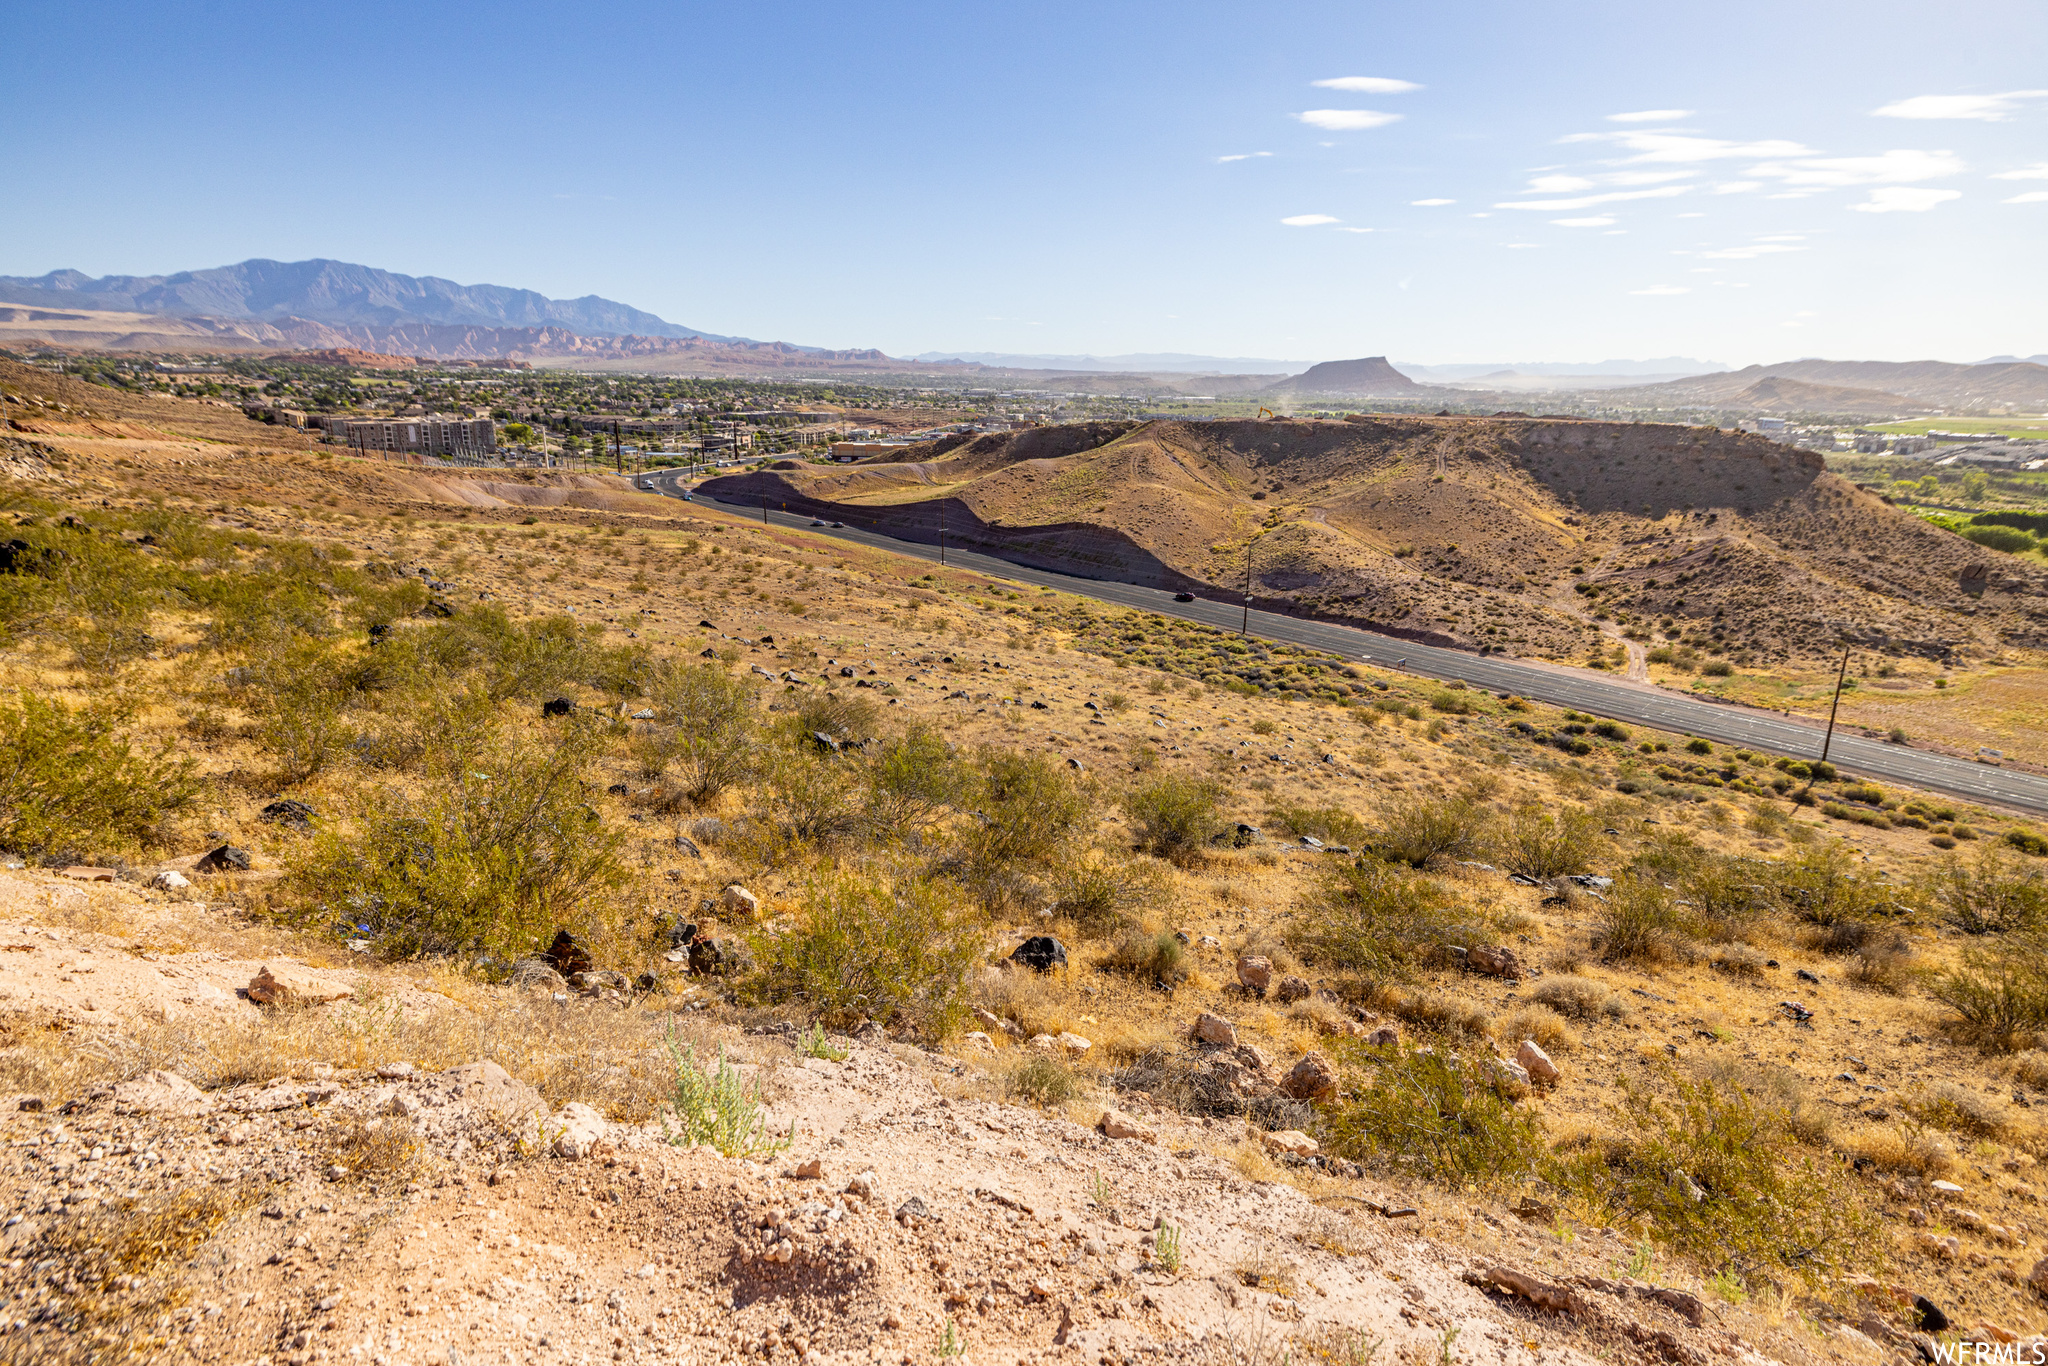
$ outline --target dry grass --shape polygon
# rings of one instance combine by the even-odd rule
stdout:
[[[1899,1126],[1878,1128],[1848,1135],[1839,1141],[1838,1146],[1853,1157],[1866,1160],[1880,1171],[1892,1174],[1911,1175],[1930,1180],[1942,1177],[1953,1169],[1956,1159],[1948,1145],[1928,1135],[1918,1125],[1904,1124]]]
[[[1533,1000],[1571,1018],[1589,1022],[1604,1019],[1620,1019],[1628,1013],[1628,1006],[1613,989],[1598,981],[1573,974],[1546,977],[1531,994]]]
[[[1500,1036],[1504,1041],[1532,1040],[1547,1051],[1572,1051],[1580,1046],[1580,1038],[1563,1016],[1548,1006],[1538,1004],[1524,1007],[1500,1023]]]
[[[1940,1082],[1924,1093],[1906,1100],[1905,1108],[1923,1123],[1938,1129],[1976,1139],[1998,1138],[2007,1132],[2009,1121],[2007,1106],[1950,1082]]]

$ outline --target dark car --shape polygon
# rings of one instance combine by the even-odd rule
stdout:
[[[1189,592],[1181,592],[1174,595],[1175,602],[1191,602],[1195,600],[1195,596]]]
[[[844,522],[833,521],[830,525],[832,529],[844,529]]]
[[[809,524],[813,527],[823,527],[827,525],[822,519],[815,519]]]

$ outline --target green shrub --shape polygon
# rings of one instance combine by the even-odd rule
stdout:
[[[1686,743],[1685,748],[1687,752],[1698,755],[1706,755],[1713,753],[1713,747],[1709,741],[1701,738],[1693,738]]]
[[[1470,697],[1462,692],[1447,690],[1437,690],[1430,695],[1429,702],[1431,709],[1441,713],[1459,715],[1466,715],[1473,712],[1474,705]]]
[[[1924,870],[1915,887],[1919,899],[1950,924],[1970,935],[2048,928],[2048,888],[2038,871],[2021,868],[2013,856],[1995,844],[1986,844],[1968,862],[1952,855]]]
[[[292,874],[301,919],[368,936],[392,956],[474,950],[509,959],[538,952],[559,927],[587,928],[589,908],[628,882],[621,839],[583,800],[582,772],[602,746],[595,729],[576,724],[550,744],[451,743],[415,798],[391,789],[368,793],[357,802],[352,825],[334,822],[321,830],[306,863]]]
[[[1076,840],[1091,831],[1096,807],[1093,791],[1078,784],[1050,757],[988,748],[979,755],[980,772],[973,794],[977,818],[961,835],[965,875],[990,908],[1009,902],[1015,878],[1024,873],[1039,875],[1061,865]]]
[[[1287,942],[1306,958],[1342,973],[1366,987],[1405,977],[1412,964],[1435,957],[1447,944],[1475,942],[1482,920],[1433,879],[1366,857],[1355,862],[1327,864],[1321,883],[1309,893],[1287,932]]]
[[[1134,929],[1123,935],[1098,964],[1102,969],[1134,978],[1144,985],[1160,985],[1171,990],[1187,978],[1191,965],[1191,954],[1175,935],[1168,931],[1150,932]]]
[[[1734,666],[1728,660],[1709,660],[1701,666],[1700,673],[1705,676],[1718,677],[1731,677],[1734,672]]]
[[[2048,855],[2048,839],[2033,831],[2017,827],[2005,833],[2004,837],[2007,844],[2024,853],[2036,856]],[[1951,832],[1961,839],[1963,827],[1957,827]]]
[[[820,733],[842,741],[868,740],[875,734],[880,708],[865,695],[848,691],[800,690],[793,720],[804,734]]]
[[[138,753],[118,732],[127,715],[111,706],[78,711],[24,692],[17,707],[0,706],[0,849],[30,857],[60,855],[84,857],[102,850],[130,848],[152,842],[159,821],[193,807],[200,789],[189,759],[174,758],[168,741],[152,753]]]
[[[1128,791],[1120,802],[1136,833],[1140,849],[1181,865],[1199,858],[1208,839],[1222,826],[1217,810],[1223,795],[1221,784],[1172,773]]]
[[[1535,804],[1522,805],[1495,826],[1490,844],[1493,855],[1508,871],[1541,880],[1572,874],[1589,873],[1605,846],[1600,820],[1582,808],[1568,807],[1554,813]]]
[[[1612,1223],[1640,1231],[1716,1270],[1729,1270],[1749,1281],[1792,1274],[1817,1290],[1851,1274],[1869,1275],[1885,1263],[1887,1240],[1881,1224],[1863,1205],[1839,1163],[1799,1152],[1795,1113],[1732,1084],[1667,1072],[1671,1098],[1646,1093],[1623,1079],[1626,1100],[1609,1111],[1619,1131],[1618,1141],[1554,1159],[1547,1178]]]
[[[754,991],[770,1000],[803,999],[829,1027],[850,1029],[869,1018],[933,1043],[956,1032],[967,1008],[968,977],[984,946],[979,928],[957,909],[946,887],[921,878],[848,870],[820,877],[806,888],[793,926],[760,936],[755,945],[763,970]]]
[[[2005,935],[1965,948],[1959,964],[1932,982],[1930,993],[1957,1014],[1956,1033],[1987,1048],[2026,1049],[2039,1032],[2048,1028],[2048,932],[2038,931]]]
[[[1470,796],[1412,792],[1391,796],[1379,808],[1374,850],[1380,857],[1421,869],[1443,860],[1470,857],[1481,848],[1489,815],[1484,807]]]
[[[1593,734],[1616,741],[1627,742],[1632,738],[1632,734],[1628,728],[1620,723],[1609,720],[1603,720],[1594,724],[1591,729]]]
[[[694,1044],[679,1040],[671,1019],[664,1040],[672,1067],[671,1108],[662,1118],[665,1135],[670,1143],[685,1147],[704,1143],[730,1159],[766,1157],[788,1148],[792,1137],[777,1137],[768,1128],[758,1078],[749,1083],[728,1063],[722,1044],[712,1070],[707,1074],[696,1058]],[[676,1127],[669,1127],[671,1113]]]
[[[1167,873],[1157,863],[1148,860],[1119,858],[1098,851],[1062,861],[1051,878],[1053,894],[1052,915],[1072,922],[1080,930],[1092,936],[1105,936],[1129,925],[1131,916],[1160,904],[1170,889]]]
[[[869,828],[869,811],[862,798],[858,771],[851,762],[837,755],[819,753],[811,748],[770,750],[757,772],[757,799],[779,840],[824,849],[862,838]]]
[[[1595,913],[1602,959],[1608,962],[1652,962],[1668,957],[1683,926],[1683,917],[1673,898],[1661,886],[1644,878],[1619,879]]]
[[[651,691],[662,726],[641,744],[641,760],[650,777],[675,772],[678,793],[685,799],[700,805],[709,803],[730,787],[753,777],[764,759],[758,733],[754,687],[709,663],[679,667],[656,679]]]
[[[1515,1105],[1479,1050],[1467,1050],[1462,1057],[1443,1052],[1403,1052],[1380,1063],[1371,1083],[1347,1102],[1326,1108],[1322,1116],[1328,1151],[1356,1160],[1389,1160],[1457,1191],[1475,1187],[1491,1190],[1511,1187],[1528,1175],[1543,1143],[1540,1120]]]
[[[2036,539],[2025,531],[2003,526],[1979,526],[1965,527],[1960,534],[1976,544],[2005,553],[2024,553],[2037,547]]]
[[[1267,819],[1279,824],[1297,836],[1312,836],[1325,842],[1357,848],[1367,843],[1368,831],[1364,823],[1348,812],[1338,807],[1278,807],[1269,811]]]
[[[973,792],[977,780],[972,768],[937,730],[922,722],[914,722],[900,735],[884,739],[865,764],[866,801],[871,829],[879,837],[920,843],[949,813],[960,808]]]
[[[1050,1054],[1027,1049],[1021,1051],[1028,1054],[1012,1068],[1005,1080],[1007,1093],[1041,1107],[1060,1105],[1073,1098],[1079,1089],[1078,1079],[1070,1068]]]
[[[1855,876],[1850,848],[1837,840],[1815,846],[1795,858],[1770,866],[1769,874],[1779,897],[1800,920],[1824,927],[1847,921],[1866,920],[1889,909],[1889,897],[1883,888]]]

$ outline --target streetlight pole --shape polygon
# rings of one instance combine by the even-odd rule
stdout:
[[[1241,638],[1248,637],[1248,625],[1249,609],[1252,600],[1253,586],[1252,548],[1256,540],[1255,536],[1247,545],[1247,577],[1241,629]]]
[[[1842,658],[1838,671],[1838,676],[1820,760],[1824,764],[1828,758],[1847,666],[1851,645],[1845,644]]]
[[[946,565],[945,540],[944,503],[942,499],[937,506],[940,560],[942,567]]]

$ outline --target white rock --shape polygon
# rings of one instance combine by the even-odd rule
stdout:
[[[116,1113],[193,1114],[207,1109],[210,1103],[204,1092],[179,1074],[157,1068],[115,1087],[112,1098]]]
[[[1964,1189],[1958,1184],[1944,1180],[1936,1180],[1931,1183],[1931,1189],[1947,1194],[1959,1194]]]
[[[1299,1131],[1290,1130],[1261,1133],[1262,1144],[1275,1151],[1300,1155],[1315,1155],[1319,1150],[1318,1142]]]
[[[1270,960],[1262,956],[1248,955],[1237,959],[1236,969],[1240,984],[1250,991],[1263,995],[1270,985],[1272,977],[1272,966]]]
[[[581,1102],[571,1102],[564,1105],[548,1124],[556,1136],[553,1144],[556,1154],[569,1160],[579,1160],[591,1156],[597,1145],[609,1137],[610,1126],[594,1108]]]
[[[970,1031],[964,1037],[964,1044],[969,1052],[983,1056],[993,1056],[997,1050],[992,1039],[987,1033],[980,1031]]]
[[[158,871],[150,880],[149,886],[157,890],[170,891],[178,891],[190,889],[193,884],[179,872],[169,869]]]
[[[266,964],[247,986],[248,999],[260,1005],[319,1005],[352,998],[354,989],[343,983],[316,975],[296,966],[287,964],[275,967]]]
[[[751,891],[737,884],[730,884],[721,892],[721,902],[724,909],[728,914],[750,918],[757,916],[759,911],[759,900]]]
[[[1077,1056],[1084,1055],[1092,1048],[1092,1042],[1085,1038],[1063,1030],[1057,1037],[1057,1042],[1070,1054]]]
[[[1237,1041],[1234,1026],[1226,1019],[1211,1012],[1204,1011],[1200,1013],[1194,1023],[1192,1032],[1195,1038],[1201,1041],[1226,1047],[1234,1047]]]
[[[1095,1126],[1099,1132],[1112,1139],[1131,1139],[1149,1143],[1157,1143],[1157,1133],[1121,1110],[1109,1109],[1104,1112]]]
[[[1533,1080],[1549,1085],[1559,1080],[1561,1073],[1546,1053],[1535,1041],[1526,1039],[1519,1045],[1515,1059]]]

